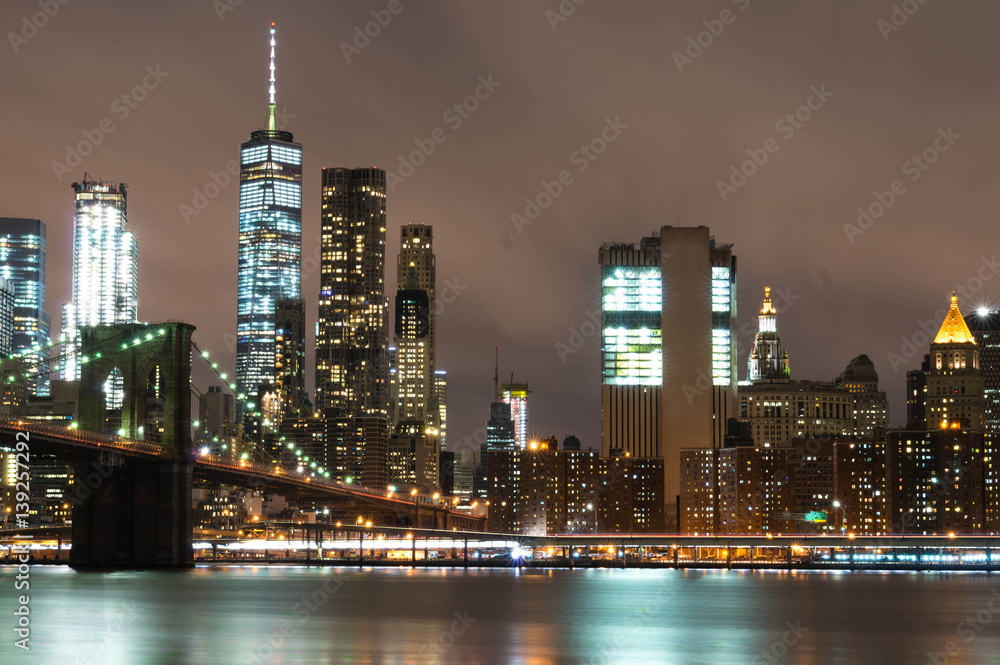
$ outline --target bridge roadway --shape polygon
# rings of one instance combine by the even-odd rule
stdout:
[[[194,475],[207,481],[253,489],[293,498],[336,499],[350,504],[351,513],[366,505],[365,513],[383,522],[393,516],[409,525],[474,530],[485,528],[485,518],[452,510],[424,495],[417,495],[417,500],[396,498],[378,490],[313,477],[288,471],[276,465],[198,454],[192,459]],[[159,444],[70,428],[60,425],[34,421],[5,418],[0,420],[0,441],[13,448],[17,432],[26,431],[30,433],[28,449],[30,467],[31,453],[59,453],[67,456],[67,463],[85,461],[108,454],[151,461],[161,460],[173,451]]]

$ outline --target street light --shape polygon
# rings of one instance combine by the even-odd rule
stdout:
[[[836,509],[841,511],[840,529],[842,533],[846,531],[846,525],[843,524],[844,518],[844,514],[840,500],[833,500],[832,505],[835,510],[834,515],[836,520]]]

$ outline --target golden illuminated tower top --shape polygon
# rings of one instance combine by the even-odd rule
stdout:
[[[762,308],[760,311],[760,314],[769,314],[773,315],[777,313],[772,304],[770,296],[770,287],[765,287],[765,295]]]
[[[749,381],[772,380],[783,380],[790,378],[790,371],[787,352],[783,348],[780,336],[777,332],[776,322],[777,312],[772,303],[770,296],[770,287],[765,287],[765,293],[762,307],[758,318],[759,324],[752,351],[748,360],[748,372],[747,377]]]
[[[954,291],[951,297],[951,304],[948,312],[945,317],[940,329],[933,341],[934,344],[962,344],[969,343],[976,344],[976,341],[968,327],[963,316],[959,310],[957,303],[957,296]]]

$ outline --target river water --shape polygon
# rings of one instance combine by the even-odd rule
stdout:
[[[15,591],[14,567],[0,567],[0,663],[87,664],[231,663],[397,665],[440,664],[551,665],[569,663],[704,665],[731,664],[1000,664],[1000,575],[961,573],[613,570],[420,569],[345,569],[310,567],[247,567],[219,565],[188,570],[108,573],[76,572],[66,567],[40,566],[30,568],[30,653],[14,647],[13,611],[23,591]]]

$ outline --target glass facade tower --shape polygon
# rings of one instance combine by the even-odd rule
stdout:
[[[273,23],[270,32],[270,77],[269,100],[264,128],[251,133],[251,139],[241,145],[240,166],[237,332],[237,381],[239,392],[254,396],[262,384],[273,383],[275,379],[275,312],[278,301],[301,298],[301,214],[302,146],[294,142],[292,133],[277,128],[275,93],[275,29]]]
[[[127,227],[127,203],[126,184],[86,179],[72,185],[75,193],[74,247],[73,252],[73,299],[63,307],[62,335],[66,338],[62,352],[65,357],[62,367],[63,380],[79,380],[80,368],[74,352],[79,348],[78,328],[84,326],[98,326],[137,322],[137,238]]]
[[[32,380],[30,388],[36,395],[45,396],[49,395],[49,378],[47,365],[50,330],[50,316],[45,310],[46,226],[42,221],[35,219],[0,218],[0,277],[11,281],[14,291],[14,303],[12,341],[12,352],[25,354],[25,367],[39,375]]]

